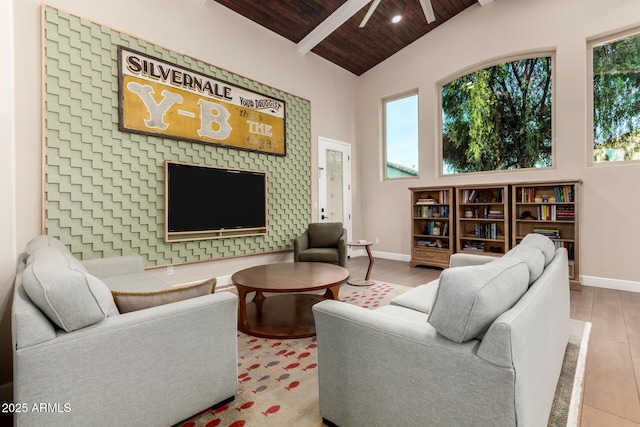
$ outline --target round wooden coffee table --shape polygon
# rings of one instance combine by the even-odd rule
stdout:
[[[324,299],[337,299],[340,286],[349,276],[348,269],[327,263],[293,262],[262,265],[242,270],[233,274],[231,279],[237,289],[239,298],[238,321],[238,330],[254,336],[269,338],[301,338],[315,335],[315,326],[311,306]],[[323,295],[303,293],[323,289],[327,290]],[[255,292],[254,298],[247,303],[247,293]],[[262,292],[275,293],[279,295],[265,296]]]

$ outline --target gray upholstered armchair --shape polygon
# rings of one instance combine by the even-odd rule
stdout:
[[[293,242],[294,246],[294,262],[323,262],[335,264],[344,267],[346,266],[346,248],[347,232],[340,221],[331,223],[313,223],[309,224],[308,228],[302,235],[295,238]]]

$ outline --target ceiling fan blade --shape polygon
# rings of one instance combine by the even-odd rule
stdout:
[[[433,10],[432,5],[430,0],[419,0],[425,16],[428,23],[431,23],[435,21],[435,15]]]
[[[329,35],[338,28],[370,2],[372,0],[347,0],[327,18],[302,39],[297,45],[298,52],[305,54],[311,50]]]
[[[359,28],[363,28],[367,23],[371,16],[378,6],[381,0],[374,0],[359,26]]]

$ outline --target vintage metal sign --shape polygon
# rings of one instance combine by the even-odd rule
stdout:
[[[118,50],[119,72],[119,130],[160,136],[168,138],[214,144],[286,156],[285,131],[285,101],[274,99],[166,62],[119,45]]]

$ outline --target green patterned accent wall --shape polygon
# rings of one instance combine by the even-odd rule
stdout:
[[[46,233],[58,238],[67,245],[75,256],[84,259],[132,254],[143,254],[148,266],[168,265],[279,251],[291,248],[293,237],[303,232],[311,218],[311,159],[310,102],[295,96],[186,56],[168,50],[48,6],[44,6],[44,53],[45,153],[44,224]],[[286,101],[286,131],[287,153],[286,157],[123,132],[118,130],[118,86],[117,45],[122,45],[247,89]],[[268,235],[168,243],[164,242],[164,160],[169,160],[216,166],[266,171],[268,179]]]

